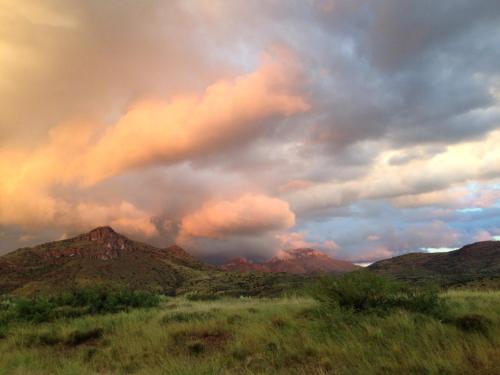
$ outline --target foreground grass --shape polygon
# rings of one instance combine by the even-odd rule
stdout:
[[[500,374],[500,292],[478,292],[456,291],[445,293],[444,298],[449,302],[451,318],[446,322],[427,315],[399,310],[380,315],[374,314],[353,314],[338,310],[323,316],[314,300],[307,297],[271,299],[224,299],[212,301],[195,301],[180,297],[163,300],[157,308],[138,309],[112,314],[63,319],[39,324],[22,322],[10,324],[0,334],[0,374],[234,374],[488,374]],[[456,324],[461,316],[479,315],[484,322],[483,326]]]

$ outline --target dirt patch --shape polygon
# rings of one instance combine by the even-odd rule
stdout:
[[[62,335],[58,332],[53,330],[38,332],[39,333],[30,334],[25,337],[24,344],[29,347],[36,346],[56,346],[75,347],[86,344],[92,344],[103,338],[103,330],[100,328],[91,328],[89,329],[81,329],[72,331],[66,336]]]
[[[88,344],[96,341],[103,337],[103,329],[99,328],[94,328],[87,330],[77,330],[72,332],[65,340],[65,344],[69,346],[78,346],[84,344]]]
[[[198,355],[204,353],[216,351],[224,347],[230,339],[231,335],[227,331],[216,329],[210,330],[188,331],[178,333],[173,336],[175,346],[178,348],[182,348],[192,354]]]
[[[468,314],[461,316],[454,319],[453,322],[457,327],[463,331],[468,332],[473,332],[480,333],[485,335],[488,334],[490,328],[491,322],[489,319],[482,315],[478,314]]]

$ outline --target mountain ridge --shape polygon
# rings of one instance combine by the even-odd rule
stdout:
[[[301,285],[311,275],[322,273],[342,274],[362,268],[349,262],[336,260],[316,249],[302,248],[287,250],[264,262],[253,262],[243,258],[238,258],[219,266],[206,264],[177,245],[161,248],[132,240],[107,226],[96,228],[86,233],[64,240],[49,242],[36,246],[17,249],[0,257],[0,293],[36,294],[40,292],[58,290],[77,286],[104,283],[120,285],[135,289],[148,289],[171,295],[190,292],[225,293],[236,295],[271,295],[277,291]],[[376,262],[367,268],[371,271],[404,281],[415,282],[434,281],[441,285],[455,285],[488,278],[500,280],[500,241],[485,241],[467,245],[458,250],[447,253],[412,253]]]
[[[252,262],[245,258],[236,258],[218,267],[224,271],[241,272],[267,272],[271,273],[280,272],[297,274],[320,273],[341,273],[350,272],[360,268],[351,262],[334,259],[319,250],[311,248],[297,248],[295,249],[283,250],[280,255],[263,262]]]
[[[276,295],[282,291],[299,287],[310,278],[302,272],[283,273],[287,269],[269,273],[265,268],[253,269],[251,274],[229,272],[203,262],[190,254],[181,247],[175,244],[165,248],[160,248],[130,239],[106,225],[68,239],[44,243],[36,246],[17,249],[0,257],[0,293],[11,293],[28,295],[65,290],[74,287],[99,284],[119,285],[134,289],[145,289],[157,291],[169,295],[201,292],[210,294],[217,293],[236,295]],[[280,260],[272,258],[271,262],[280,263]]]
[[[410,253],[376,262],[367,268],[371,271],[405,281],[433,281],[443,285],[452,285],[487,278],[500,278],[500,241],[483,241],[466,245],[459,249],[445,253]]]
[[[38,290],[39,285],[42,289],[54,287],[58,288],[60,284],[71,285],[106,282],[126,285],[133,288],[143,286],[153,289],[158,289],[170,294],[183,283],[182,282],[197,273],[202,273],[212,268],[175,245],[163,249],[130,239],[116,232],[110,227],[98,227],[86,233],[65,240],[48,242],[37,246],[15,250],[0,257],[0,292],[10,292],[21,289]]]

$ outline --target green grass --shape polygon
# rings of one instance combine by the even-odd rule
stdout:
[[[159,306],[150,308],[140,308],[111,314],[63,318],[43,323],[13,321],[0,329],[0,374],[207,374],[497,374],[500,366],[500,292],[451,291],[442,295],[449,306],[449,317],[443,320],[430,315],[397,308],[382,314],[357,314],[347,310],[335,309],[325,315],[318,302],[309,297],[253,298],[221,298],[214,300],[195,300],[184,297],[163,298]]]

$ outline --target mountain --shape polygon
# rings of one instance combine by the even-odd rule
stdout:
[[[456,285],[481,280],[496,279],[500,278],[500,241],[485,241],[464,246],[461,249],[444,253],[412,253],[380,261],[369,266],[369,269],[380,274],[396,278],[405,281],[434,281],[442,285]]]
[[[52,242],[29,248],[23,248],[0,257],[0,293],[17,291],[32,293],[40,290],[57,289],[75,285],[102,283],[122,284],[132,288],[156,289],[166,293],[172,293],[186,280],[209,270],[210,266],[204,264],[177,246],[162,249],[139,242],[133,241],[122,235],[117,233],[111,227],[99,227],[89,232],[70,239]]]
[[[259,263],[255,263],[243,258],[237,258],[219,267],[221,269],[225,271],[240,272],[257,272],[280,273],[302,274],[319,273],[343,273],[353,271],[359,268],[359,267],[350,262],[337,260],[333,259],[321,251],[309,248],[301,248],[284,251],[279,257],[275,257],[265,262]]]
[[[219,266],[219,269],[229,272],[271,272],[263,263],[255,263],[247,259],[242,257],[237,258],[233,259],[228,262],[224,264]]]
[[[237,296],[275,296],[290,290],[297,290],[310,280],[309,276],[286,274],[260,273],[239,273],[227,272],[203,263],[176,245],[163,249],[132,240],[116,232],[111,227],[99,227],[89,232],[66,240],[51,242],[28,248],[22,248],[0,257],[0,294],[9,293],[29,296],[39,294],[56,293],[75,287],[88,286],[100,284],[113,285],[135,289],[151,290],[170,295],[184,294],[213,295],[219,294]]]

